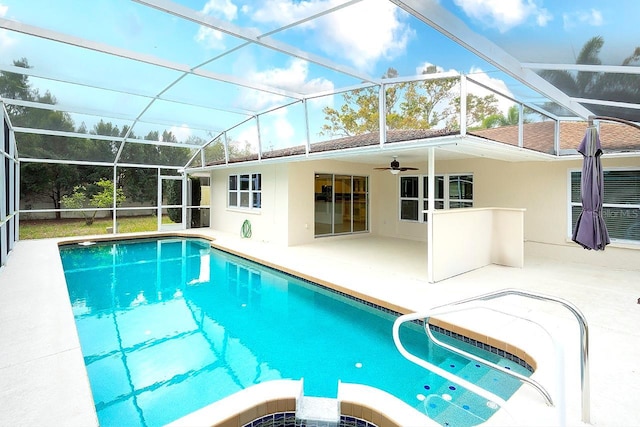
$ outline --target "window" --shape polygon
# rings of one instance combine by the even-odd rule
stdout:
[[[447,175],[435,175],[435,189],[434,200],[436,209],[453,209],[458,208],[473,207],[473,174],[447,174]],[[422,175],[418,176],[400,176],[400,220],[411,221],[418,221],[423,222],[427,220],[427,214],[420,215],[420,210],[427,210],[429,201],[428,186],[428,176]]]
[[[315,174],[315,203],[314,236],[325,236],[339,234],[344,234],[368,231],[368,178],[363,176],[339,175],[327,174]]]
[[[230,175],[228,183],[228,206],[234,208],[257,209],[261,209],[261,174],[240,174],[236,175]]]
[[[640,242],[640,169],[630,170],[613,169],[604,171],[604,187],[603,216],[611,239],[619,241]],[[570,171],[571,187],[571,198],[570,202],[571,220],[570,236],[573,232],[578,217],[582,211],[580,190],[581,184],[581,171]]]
[[[419,180],[419,176],[402,176],[400,182],[400,218],[403,220],[418,221],[419,193],[419,187],[418,189]]]

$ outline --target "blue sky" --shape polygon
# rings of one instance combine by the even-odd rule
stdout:
[[[273,35],[275,39],[377,79],[391,66],[404,76],[418,75],[425,65],[434,64],[442,69],[474,74],[477,78],[511,94],[510,82],[488,64],[410,16],[387,0],[364,0],[356,4]],[[633,0],[600,1],[516,0],[440,0],[440,4],[469,26],[525,62],[573,62],[582,45],[594,35],[604,36],[605,44],[601,57],[607,63],[617,65],[640,44],[637,19],[640,14],[640,2]],[[48,29],[193,67],[231,50],[243,41],[128,0],[0,0],[0,17]],[[92,108],[98,111],[120,111],[122,115],[136,115],[147,101],[139,96],[123,102],[125,92],[154,96],[174,82],[181,74],[84,50],[60,47],[55,43],[0,30],[0,62],[6,65],[21,57],[27,57],[34,70],[63,79],[76,79],[89,85],[117,87],[123,93],[92,93]],[[359,79],[343,75],[269,49],[247,47],[225,54],[201,69],[304,94],[325,92],[359,83]],[[257,34],[263,34],[331,7],[339,6],[345,0],[269,0],[263,1],[207,0],[180,0],[176,2],[234,27],[254,28]],[[244,110],[261,111],[284,101],[285,97],[255,92],[190,76],[169,89],[164,96],[177,101],[195,100],[201,107],[231,107],[235,113],[226,114],[214,128],[224,128],[247,117],[240,114]],[[301,114],[292,107],[265,117],[261,125],[273,124],[273,129],[263,129],[275,139],[290,138],[292,144],[304,140],[304,130],[286,116]],[[187,112],[183,122],[157,106],[145,118],[166,127],[171,120],[176,120],[176,133],[205,136],[195,128],[210,124],[210,117],[198,119],[197,110]],[[73,89],[65,85],[32,79],[33,85],[52,90],[61,105],[78,105],[87,100],[82,88]],[[334,96],[315,103],[313,114],[320,116],[322,106],[335,102]]]

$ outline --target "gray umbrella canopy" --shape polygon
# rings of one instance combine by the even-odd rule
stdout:
[[[587,249],[604,250],[606,245],[610,243],[608,232],[602,213],[604,179],[601,161],[602,150],[599,137],[595,127],[588,127],[584,138],[577,150],[584,156],[581,179],[581,191],[582,211],[577,220],[572,240]]]

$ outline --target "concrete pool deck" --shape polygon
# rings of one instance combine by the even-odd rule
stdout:
[[[640,250],[637,263],[629,268],[607,269],[588,263],[570,263],[527,254],[523,269],[492,265],[434,284],[427,283],[425,244],[420,242],[370,236],[350,238],[320,239],[312,245],[281,247],[208,230],[195,230],[191,232],[215,238],[215,245],[329,283],[410,311],[420,311],[445,303],[505,288],[525,289],[565,299],[576,305],[587,318],[590,335],[591,424],[603,426],[640,426],[640,411],[637,398],[640,394],[640,272]],[[98,425],[67,293],[57,246],[59,239],[19,241],[6,264],[0,271],[0,347],[0,425],[38,425],[46,422],[52,425],[81,426]],[[579,329],[571,313],[550,304],[510,297],[497,303],[492,307],[520,314],[545,326],[565,350],[563,371],[567,376],[567,425],[580,425]],[[535,357],[541,370],[540,381],[553,392],[557,382],[554,356],[549,353],[550,338],[529,322],[515,321],[494,313],[469,312],[458,316],[456,320],[522,346]],[[510,402],[512,415],[524,425],[555,425],[557,420],[532,389],[524,385]],[[487,425],[509,425],[508,417],[496,416]]]

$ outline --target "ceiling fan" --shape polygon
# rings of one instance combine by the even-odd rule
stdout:
[[[393,161],[391,161],[390,166],[391,167],[381,167],[375,168],[373,169],[380,170],[388,170],[394,175],[404,171],[411,170],[418,170],[418,168],[410,167],[400,167],[400,163],[397,160],[397,156],[393,156]]]

